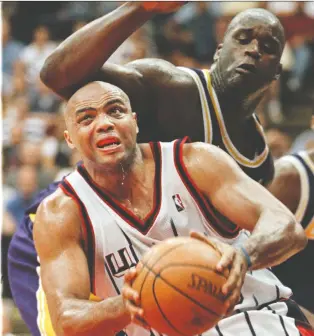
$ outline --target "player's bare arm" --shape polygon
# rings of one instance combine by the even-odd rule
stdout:
[[[208,144],[197,143],[185,145],[185,162],[192,177],[204,195],[215,207],[221,213],[238,226],[251,232],[251,236],[244,245],[252,261],[252,269],[259,269],[274,266],[284,261],[305,247],[307,240],[301,225],[296,220],[292,213],[278,200],[263,187],[251,179],[241,170],[233,159],[221,150]]]
[[[51,55],[46,61],[41,73],[41,80],[55,92],[64,98],[68,99],[78,88],[91,81],[98,80],[109,82],[123,89],[129,96],[131,101],[137,98],[141,98],[143,105],[143,98],[149,100],[147,96],[149,87],[145,81],[146,75],[162,83],[167,79],[167,72],[177,69],[171,64],[162,60],[148,60],[138,61],[125,66],[120,66],[112,64],[104,64],[118,47],[137,29],[153,16],[154,12],[146,11],[139,2],[127,2],[112,12],[93,21],[67,38]],[[165,76],[161,76],[165,70]],[[158,66],[162,63],[162,67]]]
[[[103,335],[106,329],[106,335],[113,335],[127,325],[130,320],[130,316],[126,309],[121,296],[111,298],[98,302],[89,301],[90,291],[90,280],[88,267],[84,249],[84,244],[80,226],[82,220],[76,205],[70,197],[64,195],[62,191],[58,190],[41,204],[38,210],[34,226],[34,240],[41,264],[41,278],[49,309],[53,326],[57,335]]]
[[[299,203],[300,197],[300,176],[297,170],[292,163],[283,158],[278,160],[275,164],[275,175],[273,181],[266,188],[278,199],[289,208],[292,213],[296,212]]]
[[[244,174],[233,159],[221,150],[210,145],[198,143],[196,144],[186,145],[185,154],[186,152],[185,160],[191,175],[202,192],[221,213],[238,226],[251,232],[252,234],[245,244],[245,247],[248,252],[252,262],[252,269],[257,269],[264,268],[276,265],[284,261],[305,247],[307,241],[301,225],[296,220],[292,213],[279,201],[264,188]],[[205,181],[211,181],[206,184]]]
[[[251,179],[241,170],[233,159],[221,150],[208,144],[197,143],[185,145],[183,153],[185,163],[189,173],[202,193],[218,211],[238,226],[251,232],[251,236],[244,242],[243,247],[248,255],[252,264],[250,266],[243,250],[231,246],[208,238],[199,233],[193,232],[191,236],[209,243],[214,243],[223,256],[217,266],[217,270],[222,271],[227,268],[231,269],[228,279],[222,290],[226,295],[230,294],[228,301],[230,313],[238,301],[248,266],[252,269],[260,269],[272,266],[282,262],[305,247],[307,240],[301,225],[297,223],[292,213],[263,187]]]

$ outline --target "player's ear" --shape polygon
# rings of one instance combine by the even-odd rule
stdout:
[[[214,61],[215,63],[218,59],[220,55],[220,52],[223,46],[222,42],[221,44],[218,45],[216,51],[214,55]]]
[[[137,120],[138,122],[137,115],[135,112],[132,112],[132,116],[136,123],[136,132],[138,135],[139,132],[138,123]]]
[[[282,65],[283,64],[279,63],[276,74],[275,73],[274,80],[278,80],[279,79],[282,72]]]
[[[70,149],[74,149],[75,147],[69,134],[67,130],[65,130],[64,133],[64,137]]]

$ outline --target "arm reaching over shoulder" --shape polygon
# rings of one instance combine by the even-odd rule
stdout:
[[[130,323],[130,315],[127,311],[121,296],[109,298],[99,302],[88,301],[90,294],[90,278],[87,261],[84,251],[81,229],[81,218],[77,207],[73,200],[58,189],[55,193],[43,201],[37,212],[33,233],[35,245],[41,263],[41,277],[54,329],[57,335],[103,335],[106,329],[106,335],[113,335]]]
[[[190,175],[203,194],[213,205],[218,211],[238,226],[251,232],[251,235],[243,245],[246,250],[252,263],[252,269],[260,269],[276,265],[284,261],[305,247],[307,240],[301,225],[296,220],[292,213],[263,187],[251,179],[243,172],[232,158],[221,150],[211,145],[196,143],[194,144],[186,144],[184,148],[184,160]]]
[[[145,93],[141,74],[134,67],[120,66],[112,64],[104,64],[119,46],[137,29],[153,16],[157,11],[164,11],[166,7],[173,10],[185,3],[171,2],[164,2],[160,4],[153,2],[145,7],[142,2],[127,2],[108,14],[96,19],[77,31],[60,44],[58,48],[48,57],[42,69],[40,74],[42,81],[56,93],[67,99],[81,86],[91,81],[99,80],[109,82],[120,87],[133,99],[132,93],[142,98]],[[153,8],[149,8],[152,4]]]

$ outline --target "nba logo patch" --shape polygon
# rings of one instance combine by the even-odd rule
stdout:
[[[174,203],[178,212],[180,212],[184,210],[185,208],[179,194],[176,194],[172,196]]]

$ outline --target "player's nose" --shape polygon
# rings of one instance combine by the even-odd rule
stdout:
[[[259,47],[259,44],[257,40],[252,40],[252,42],[246,46],[245,54],[246,56],[250,56],[255,59],[257,60],[260,59],[261,55]]]
[[[96,132],[100,133],[102,132],[106,132],[110,130],[114,129],[114,124],[106,114],[102,114],[98,116],[97,121]]]

